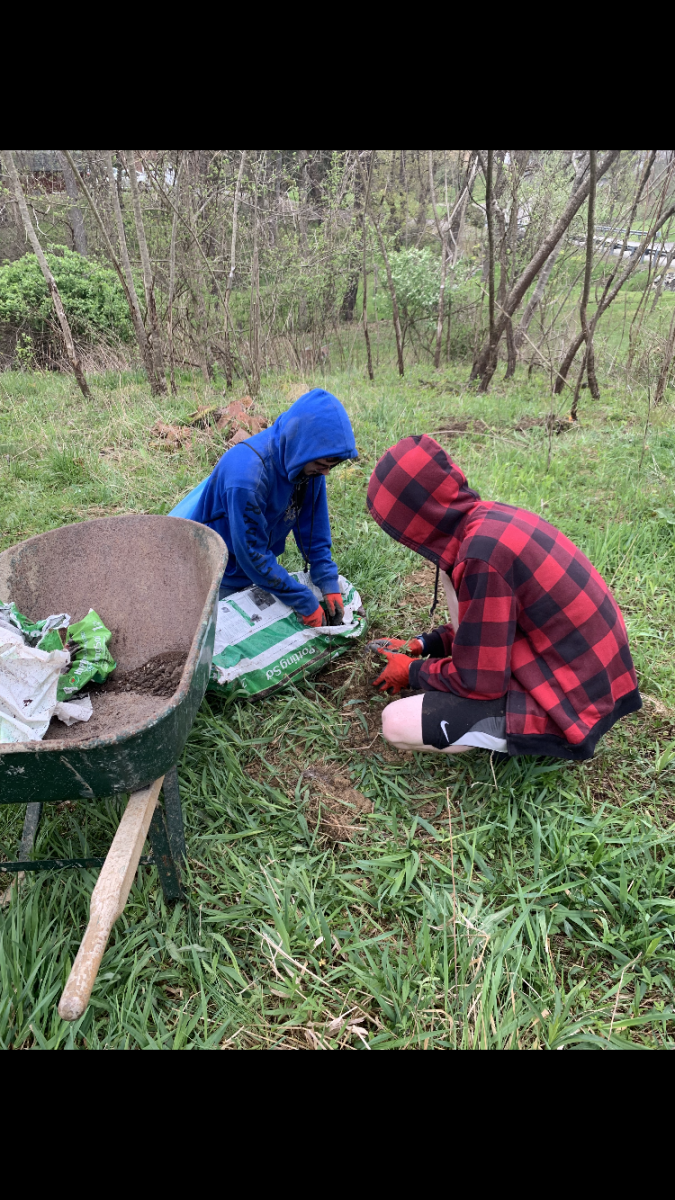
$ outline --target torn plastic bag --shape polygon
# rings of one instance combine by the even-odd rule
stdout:
[[[16,629],[24,636],[24,641],[46,651],[63,649],[63,641],[57,630],[68,628],[70,621],[70,615],[66,613],[54,614],[38,622],[32,622],[17,610],[15,603],[7,605],[0,604],[0,631],[4,629]]]
[[[216,635],[209,690],[225,696],[237,695],[256,699],[270,694],[296,676],[313,674],[355,644],[365,633],[367,623],[359,595],[351,583],[340,575],[339,585],[345,609],[343,624],[335,626],[307,627],[292,609],[259,587],[251,586],[218,603]],[[294,577],[310,588],[320,603],[323,595],[311,581],[309,573],[293,572]]]
[[[7,627],[3,624],[0,630],[0,742],[7,743],[41,740],[46,732],[52,716],[57,714],[69,724],[74,720],[87,720],[91,714],[91,701],[88,713],[85,708],[67,703],[59,704],[57,690],[62,671],[69,665],[70,653],[64,649],[46,651],[26,645],[21,629]]]

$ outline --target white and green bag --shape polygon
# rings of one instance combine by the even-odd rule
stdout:
[[[316,672],[348,649],[365,633],[367,622],[359,594],[347,580],[340,576],[339,585],[344,605],[344,623],[338,626],[306,627],[292,609],[259,587],[252,586],[218,602],[217,625],[209,690],[225,696],[239,695],[249,698],[260,698],[286,684],[291,678]],[[323,594],[311,583],[309,573],[293,572],[294,577],[310,588],[320,603]]]

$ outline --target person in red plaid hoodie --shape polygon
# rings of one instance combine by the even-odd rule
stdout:
[[[514,755],[544,755],[579,760],[591,758],[598,740],[620,718],[638,710],[642,705],[622,614],[607,585],[582,552],[556,528],[531,511],[483,499],[468,487],[463,473],[434,439],[424,435],[404,438],[381,457],[370,479],[367,500],[370,513],[387,534],[434,563],[446,590],[450,623],[408,641],[387,638],[371,644],[387,657],[387,666],[374,682],[380,690],[422,689],[422,694],[401,699],[383,710],[383,736],[401,750],[463,751],[478,746]]]

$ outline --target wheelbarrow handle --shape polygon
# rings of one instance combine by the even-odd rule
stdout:
[[[59,1015],[68,1022],[78,1019],[87,1007],[109,936],[115,922],[123,911],[136,872],[163,781],[162,776],[144,789],[132,793],[91,896],[89,923],[71,970],[58,1007]]]

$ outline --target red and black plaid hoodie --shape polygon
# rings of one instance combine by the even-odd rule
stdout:
[[[425,435],[404,438],[382,456],[370,480],[367,501],[372,516],[388,534],[449,573],[458,597],[459,621],[455,631],[447,624],[424,636],[429,658],[411,664],[410,687],[451,692],[472,699],[496,699],[506,694],[506,734],[509,753],[547,755],[572,759],[591,758],[599,738],[621,717],[642,707],[623,617],[607,585],[581,551],[556,528],[532,512],[505,504],[485,501],[467,486],[466,477],[436,441]]]

